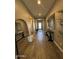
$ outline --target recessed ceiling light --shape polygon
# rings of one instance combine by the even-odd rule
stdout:
[[[39,13],[38,15],[41,16],[43,14]]]
[[[40,20],[42,19],[38,19],[36,20]]]
[[[40,5],[42,3],[40,2],[42,1],[38,0],[37,3],[38,4]]]

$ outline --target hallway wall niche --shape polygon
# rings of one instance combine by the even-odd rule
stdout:
[[[17,59],[22,58],[17,56],[24,55],[24,48],[27,48],[28,41],[27,38],[29,35],[29,31],[27,25],[27,23],[22,19],[17,19],[15,22],[15,48],[16,52],[15,50],[16,56]]]
[[[17,34],[18,32],[23,31],[24,32],[24,36],[28,36],[29,34],[28,28],[26,22],[24,20],[20,19],[19,19],[15,21],[15,29]]]

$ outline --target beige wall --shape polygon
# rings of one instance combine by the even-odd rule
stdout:
[[[62,49],[63,45],[63,40],[59,32],[61,29],[60,25],[59,27],[60,23],[60,21],[64,18],[60,16],[64,16],[60,14],[56,11],[64,10],[63,9],[63,0],[56,0],[55,4],[51,11],[51,14],[50,12],[46,19],[46,22],[50,16],[54,14],[55,14],[55,24],[54,37],[56,45],[58,46],[61,51],[63,51],[63,47]],[[47,29],[48,27],[48,22],[47,24]]]
[[[20,0],[15,0],[15,17],[16,21],[18,19],[23,19],[27,24],[30,35],[31,34],[32,28],[32,19],[33,19],[30,14],[29,14],[27,10]]]
[[[56,1],[51,11],[52,12],[48,14],[47,19],[49,17],[57,11],[64,9],[63,8],[63,0],[56,0]]]

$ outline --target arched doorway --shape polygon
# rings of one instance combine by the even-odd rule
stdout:
[[[26,22],[24,20],[20,19],[19,19],[15,21],[15,45],[16,55],[16,59],[20,58],[24,56],[24,50],[27,46],[27,37],[29,34],[28,28]]]
[[[19,32],[22,31],[24,32],[24,36],[30,35],[29,34],[28,27],[25,21],[21,19],[19,19],[15,21],[15,28],[17,34]]]

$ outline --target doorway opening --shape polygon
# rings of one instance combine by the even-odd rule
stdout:
[[[38,29],[42,29],[42,23],[40,22],[38,22]]]

